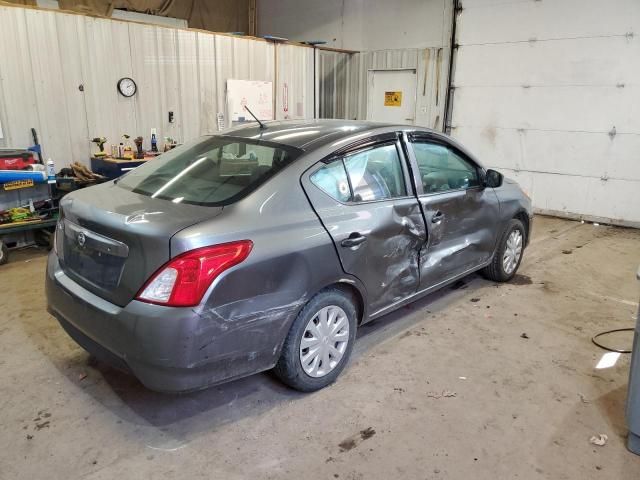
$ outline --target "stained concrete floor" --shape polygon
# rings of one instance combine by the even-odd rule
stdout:
[[[37,250],[14,252],[11,263],[0,268],[0,479],[112,479],[116,478],[333,479],[639,479],[640,458],[626,452],[624,410],[629,357],[623,354],[612,368],[594,369],[605,352],[591,344],[592,335],[606,329],[633,326],[640,286],[633,276],[640,258],[640,232],[539,217],[519,275],[509,284],[498,285],[475,276],[362,328],[352,362],[334,386],[313,394],[299,394],[284,388],[268,372],[187,396],[168,396],[147,391],[134,379],[102,365],[89,367],[86,356],[45,312],[42,289],[45,253]],[[603,433],[610,438],[604,447],[590,445],[589,437]],[[609,339],[619,346],[630,344],[630,335]]]

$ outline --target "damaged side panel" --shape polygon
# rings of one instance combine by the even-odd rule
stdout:
[[[305,189],[318,215],[332,238],[344,271],[357,277],[366,287],[371,312],[375,312],[416,292],[420,282],[419,259],[419,252],[426,239],[426,232],[420,207],[415,197],[394,199],[383,201],[349,204],[342,204],[334,200],[311,184],[305,183]],[[367,237],[363,243],[353,246],[348,246],[349,239],[358,235]]]
[[[421,195],[420,199],[429,228],[429,241],[421,253],[420,259],[421,279],[421,290],[426,289],[481,266],[491,258],[495,246],[496,236],[495,224],[499,216],[499,202],[493,189],[474,188],[431,195]]]
[[[253,241],[253,248],[247,260],[225,272],[213,282],[202,304],[192,309],[193,323],[180,337],[184,344],[184,356],[180,363],[191,370],[201,370],[204,376],[202,383],[213,384],[226,379],[244,376],[273,367],[278,360],[282,346],[292,323],[307,301],[321,289],[345,277],[330,239],[301,190],[275,188],[264,193],[256,191],[251,202],[240,202],[225,208],[223,213],[210,222],[180,231],[171,241],[172,252],[186,251],[206,244],[219,243],[245,238]]]

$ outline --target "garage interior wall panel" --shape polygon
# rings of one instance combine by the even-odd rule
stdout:
[[[350,97],[357,93],[349,88],[353,85],[350,80],[354,72],[352,61],[354,54],[327,50],[316,50],[318,93],[318,117],[332,119],[354,119],[357,113],[350,110]]]
[[[278,44],[276,48],[277,66],[277,80],[275,100],[276,104],[276,119],[300,119],[313,118],[313,86],[313,49],[294,45]]]
[[[540,212],[569,217],[634,226],[640,226],[640,163],[637,158],[640,147],[640,40],[636,34],[640,29],[640,2],[633,0],[596,1],[558,0],[553,2],[515,1],[497,3],[478,0],[464,0],[458,19],[458,49],[455,62],[452,134],[478,155],[485,165],[500,169],[523,185],[532,196],[535,209]]]
[[[68,107],[65,101],[65,83],[63,79],[63,72],[72,77],[73,67],[66,73],[61,61],[60,51],[64,46],[65,38],[58,40],[56,18],[48,13],[14,8],[0,8],[0,78],[2,85],[0,92],[0,117],[2,121],[4,138],[0,139],[0,147],[26,147],[32,145],[30,128],[45,124],[50,125],[46,130],[38,128],[41,143],[47,145],[49,149],[67,157],[72,154],[72,141],[65,132],[71,122],[86,119],[83,105],[76,114],[73,104]],[[76,69],[78,60],[74,58]]]
[[[63,91],[61,97],[66,110],[66,117],[67,123],[66,128],[70,132],[78,132],[78,135],[68,135],[64,131],[59,138],[69,140],[71,158],[81,158],[87,155],[87,144],[86,139],[89,135],[87,120],[87,110],[84,96],[79,89],[88,74],[88,57],[87,44],[85,40],[85,23],[83,17],[55,15],[57,36],[59,47],[59,52],[61,56],[70,51],[76,51],[77,55],[70,57],[64,62],[64,66],[61,70]],[[44,139],[40,135],[40,142],[44,143]]]
[[[416,110],[415,125],[442,130],[444,110],[447,86],[449,48],[436,47],[422,49],[400,49],[371,51],[353,54],[351,60],[351,67],[354,72],[349,94],[354,98],[350,103],[355,114],[352,118],[367,119],[367,100],[368,70],[416,69],[417,86],[415,102]]]
[[[125,98],[118,93],[116,86],[119,79],[123,77],[135,78],[130,54],[128,25],[123,22],[114,22],[110,20],[86,17],[81,41],[87,45],[86,57],[82,59],[85,63],[85,76],[82,82],[85,90],[81,93],[77,87],[72,95],[83,98],[86,106],[89,139],[103,136],[107,137],[109,143],[118,143],[124,134],[135,137],[137,133],[137,123],[134,105],[138,98]],[[73,47],[61,56],[62,67],[66,69],[67,60],[76,53]],[[57,164],[62,159],[50,152]],[[61,133],[69,136],[76,133],[69,130]],[[68,20],[74,20],[73,15],[67,15]],[[42,128],[46,128],[50,123],[44,123]],[[46,109],[46,102],[39,102],[39,105],[44,104]],[[34,78],[43,78],[36,74]],[[42,80],[47,81],[45,76]]]
[[[59,169],[77,160],[88,165],[91,153],[97,147],[89,141],[96,136],[107,136],[107,145],[120,143],[123,134],[144,136],[144,148],[150,148],[150,131],[156,127],[159,144],[167,137],[183,142],[200,135],[218,132],[216,114],[225,111],[226,79],[278,81],[276,98],[280,102],[275,117],[285,118],[282,102],[283,86],[287,84],[290,118],[309,118],[313,116],[313,49],[294,45],[277,45],[261,40],[91,17],[58,12],[0,5],[0,119],[3,129],[0,148],[25,148],[32,145],[30,127],[37,128],[45,157],[52,157]],[[121,77],[132,77],[139,87],[136,96],[126,99],[117,92],[116,84]],[[174,122],[169,122],[168,111],[174,112]],[[279,49],[277,72],[275,47]]]
[[[218,104],[217,92],[218,90],[216,70],[216,61],[215,36],[198,32],[196,35],[197,69],[199,101],[199,134],[205,134],[217,131],[217,120],[216,116],[222,106]]]

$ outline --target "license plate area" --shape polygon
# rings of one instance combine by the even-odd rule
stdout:
[[[61,257],[61,261],[66,271],[88,282],[101,289],[112,290],[119,285],[124,265],[129,252],[127,245],[91,231],[64,219],[63,230],[63,251]]]

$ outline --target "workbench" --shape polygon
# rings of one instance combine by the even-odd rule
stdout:
[[[19,206],[26,206],[31,199],[35,204],[39,201],[51,199],[53,208],[39,211],[42,215],[47,214],[46,218],[42,219],[9,222],[11,223],[0,224],[0,265],[9,261],[9,249],[7,244],[21,243],[27,238],[33,238],[36,244],[49,247],[58,217],[58,206],[59,194],[53,184],[50,188],[45,182],[30,187],[7,191],[0,184],[0,210],[4,210]],[[33,232],[32,237],[21,236],[27,232]],[[5,237],[9,237],[12,241],[8,243]]]
[[[142,159],[117,159],[110,157],[91,157],[91,169],[93,172],[104,176],[111,180],[115,179],[135,168],[156,157],[149,156]]]

